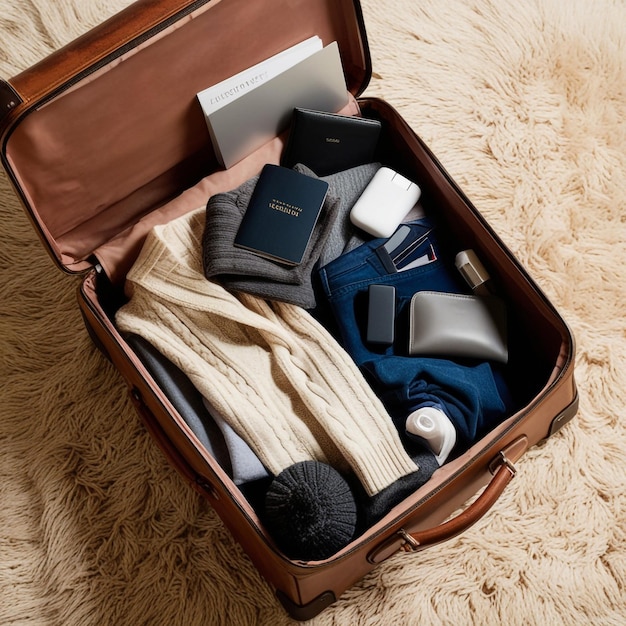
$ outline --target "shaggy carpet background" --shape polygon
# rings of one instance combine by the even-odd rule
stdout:
[[[533,275],[570,324],[577,338],[576,375],[581,395],[579,416],[548,442],[530,451],[518,464],[519,473],[491,513],[463,536],[419,555],[398,554],[371,573],[311,623],[318,625],[413,624],[623,624],[626,617],[626,154],[626,6],[623,0],[446,0],[362,0],[375,73],[367,93],[382,96],[398,108]],[[75,303],[77,280],[59,273],[48,259],[3,174],[0,183],[0,623],[25,625],[150,624],[290,624],[271,592],[207,504],[183,484],[148,437],[130,405],[122,379],[89,342]],[[0,75],[8,78],[129,3],[123,0],[0,0]]]

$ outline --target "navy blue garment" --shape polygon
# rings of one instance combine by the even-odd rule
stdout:
[[[485,433],[502,419],[510,402],[507,389],[501,376],[488,362],[481,362],[474,365],[466,365],[442,359],[394,356],[385,356],[366,362],[361,366],[369,379],[373,381],[376,391],[393,418],[397,428],[402,430],[407,415],[418,408],[425,406],[441,407],[456,427],[458,440],[470,444]]]
[[[404,421],[411,412],[423,406],[441,407],[455,425],[460,444],[470,444],[480,435],[500,421],[510,407],[507,387],[498,366],[485,361],[475,362],[435,358],[408,356],[408,312],[410,300],[414,293],[425,290],[466,294],[467,288],[453,264],[453,256],[445,248],[445,242],[438,240],[436,227],[430,220],[424,218],[401,226],[407,234],[399,243],[397,238],[372,240],[330,262],[319,270],[317,284],[331,308],[336,326],[337,338],[364,373],[392,417],[400,433],[404,434]],[[382,347],[366,342],[368,288],[370,284],[394,285],[396,292],[396,337],[393,345]]]

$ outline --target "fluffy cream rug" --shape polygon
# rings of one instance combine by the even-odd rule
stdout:
[[[622,0],[446,0],[363,0],[375,74],[366,93],[381,96],[395,105],[433,150],[563,313],[578,339],[577,378],[582,398],[578,417],[547,443],[530,451],[519,463],[519,473],[493,511],[463,536],[417,556],[398,554],[370,574],[312,622],[319,625],[412,624],[623,624],[626,617],[626,151],[626,6]],[[209,507],[177,477],[143,429],[127,399],[123,380],[93,347],[82,327],[74,297],[77,281],[54,270],[3,175],[0,179],[0,623],[27,625],[114,625],[286,624],[290,622],[259,575]],[[0,75],[9,77],[129,3],[125,0],[0,0]]]

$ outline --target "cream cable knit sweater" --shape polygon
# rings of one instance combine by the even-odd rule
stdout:
[[[317,321],[304,310],[291,304],[266,301],[251,295],[230,293],[220,285],[204,278],[202,266],[202,238],[205,221],[204,207],[164,225],[155,227],[148,236],[141,253],[127,277],[127,291],[131,300],[118,311],[116,320],[120,330],[135,333],[145,338],[188,375],[192,382],[249,445],[268,469],[275,475],[295,463],[312,459],[326,462],[341,470],[352,468],[369,495],[374,495],[401,477],[419,469],[405,452],[389,416],[349,356]]]

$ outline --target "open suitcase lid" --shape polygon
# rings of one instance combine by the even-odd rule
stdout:
[[[348,90],[355,98],[367,87],[371,74],[371,63],[359,0],[263,0],[140,0],[94,29],[8,81],[0,81],[0,134],[2,163],[54,261],[67,272],[83,272],[93,264],[92,252],[145,215],[219,168],[196,93],[316,34],[325,45],[337,40]]]

